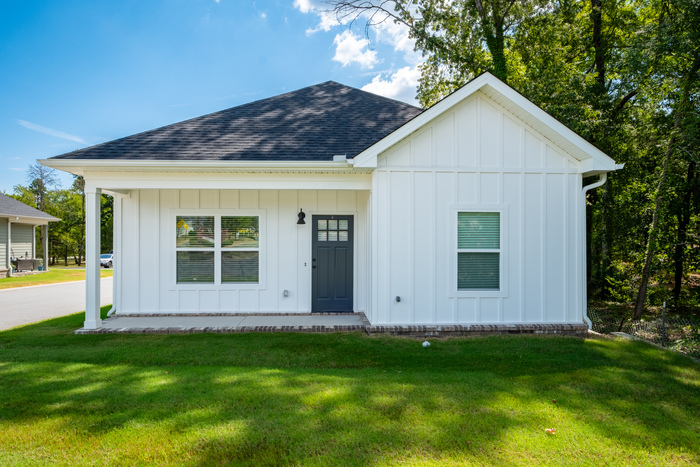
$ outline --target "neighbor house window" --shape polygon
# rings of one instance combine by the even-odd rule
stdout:
[[[234,284],[239,283],[259,283],[259,267],[260,247],[259,216],[176,216],[176,283]]]
[[[458,245],[457,278],[458,290],[500,290],[500,257],[501,253],[500,236],[500,212],[458,212],[458,232],[457,241]]]

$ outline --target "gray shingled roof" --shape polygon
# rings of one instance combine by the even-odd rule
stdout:
[[[422,109],[400,102],[329,81],[321,84],[217,112],[167,126],[54,157],[60,159],[172,160],[273,161],[331,161],[335,155],[355,156],[421,113]]]
[[[0,193],[0,216],[7,217],[26,217],[47,219],[51,221],[58,221],[59,219],[27,205],[10,197]]]

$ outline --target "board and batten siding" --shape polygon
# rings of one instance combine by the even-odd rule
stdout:
[[[233,190],[154,189],[150,190],[131,190],[130,196],[115,198],[115,259],[117,279],[115,305],[119,314],[140,313],[307,313],[311,311],[311,222],[313,214],[353,214],[355,218],[354,311],[365,311],[368,289],[367,211],[369,200],[369,191],[333,190]],[[238,209],[244,215],[256,210],[261,215],[260,266],[260,284],[246,284],[221,286],[182,284],[175,284],[175,217],[180,210],[191,214],[195,210],[205,215],[219,214],[235,216]],[[297,215],[302,207],[306,215],[306,225],[297,225]]]
[[[33,225],[12,223],[11,228],[11,249],[15,258],[33,258],[33,242],[35,233],[35,229]]]
[[[379,155],[373,178],[371,211],[372,273],[375,285],[368,317],[373,324],[578,323],[583,322],[581,289],[581,241],[582,179],[577,161],[564,153],[527,125],[480,92]],[[501,211],[501,284],[498,292],[457,292],[456,279],[456,215],[460,209]]]

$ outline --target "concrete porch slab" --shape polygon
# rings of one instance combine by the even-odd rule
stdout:
[[[360,331],[369,334],[389,334],[397,336],[416,337],[482,336],[497,334],[553,334],[586,337],[589,329],[585,323],[575,324],[454,325],[412,325],[372,326],[363,313],[315,313],[295,314],[287,313],[229,314],[225,313],[209,314],[164,314],[114,315],[102,321],[102,327],[94,330],[84,329],[75,330],[75,334],[105,334],[112,333],[135,334],[171,334],[216,333],[279,332],[306,332],[319,333]]]
[[[114,315],[102,321],[102,328],[93,330],[83,328],[74,332],[78,334],[93,334],[116,333],[138,334],[142,333],[153,334],[175,334],[208,332],[217,333],[266,332],[342,332],[365,331],[369,323],[363,313],[323,314],[211,314],[185,315],[181,314],[153,315]]]

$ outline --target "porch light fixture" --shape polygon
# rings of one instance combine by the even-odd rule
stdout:
[[[300,209],[300,211],[298,214],[298,219],[297,224],[300,225],[304,225],[306,224],[304,219],[305,219],[306,214],[303,211],[303,209]]]

